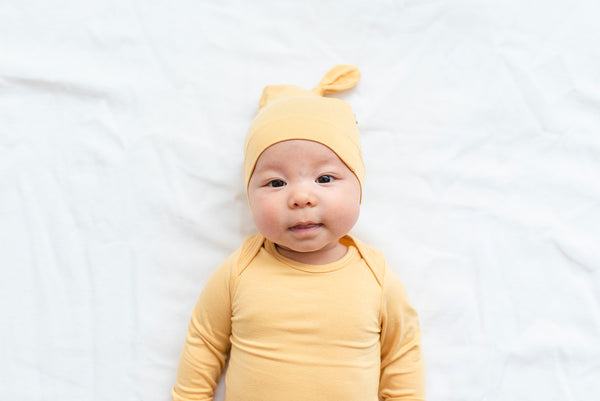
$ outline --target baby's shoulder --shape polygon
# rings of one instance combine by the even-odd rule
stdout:
[[[379,249],[370,246],[353,236],[347,235],[351,240],[365,262],[375,277],[379,285],[382,286],[384,282],[387,268],[387,263],[383,254]]]
[[[233,277],[239,277],[246,268],[255,257],[262,247],[264,243],[265,239],[261,234],[256,234],[245,238],[241,245],[241,246],[226,259],[225,263],[230,270]]]

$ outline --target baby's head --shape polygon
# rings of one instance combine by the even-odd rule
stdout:
[[[281,254],[297,261],[315,264],[329,263],[343,257],[347,248],[338,241],[351,230],[358,217],[365,171],[361,153],[360,140],[355,118],[349,105],[338,99],[326,98],[321,95],[353,87],[359,80],[361,73],[353,66],[337,66],[329,72],[315,89],[308,91],[292,86],[268,86],[264,91],[260,103],[260,112],[251,125],[245,143],[244,179],[255,224],[261,233],[276,244]]]

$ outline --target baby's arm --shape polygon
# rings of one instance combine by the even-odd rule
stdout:
[[[230,345],[231,319],[230,280],[232,262],[234,258],[230,257],[212,274],[202,292],[193,312],[187,332],[185,344],[180,358],[175,385],[172,390],[173,401],[183,401],[194,400],[211,401],[220,376],[225,364]]]
[[[425,401],[425,387],[423,359],[421,349],[421,333],[417,314],[415,310],[410,304],[404,287],[398,278],[390,269],[386,267],[383,294],[381,344],[381,370],[379,394],[382,399],[388,401]]]

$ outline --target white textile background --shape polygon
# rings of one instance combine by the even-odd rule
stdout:
[[[225,1],[29,1],[3,0],[0,9],[0,400],[168,401],[190,313],[209,273],[253,231],[241,179],[242,142],[264,85],[286,83],[311,89],[335,63],[355,64],[363,71],[360,84],[342,97],[353,106],[361,131],[367,176],[360,220],[353,232],[364,241],[383,250],[421,315],[429,401],[592,400],[600,393],[600,4],[596,0],[523,0]],[[222,386],[216,399],[223,400]]]

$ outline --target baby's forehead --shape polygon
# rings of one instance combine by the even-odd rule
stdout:
[[[256,168],[278,168],[289,167],[296,164],[301,163],[305,165],[315,165],[338,164],[345,165],[334,151],[327,146],[318,142],[302,139],[296,140],[288,140],[276,143],[270,146],[263,151],[259,157],[256,164]]]

